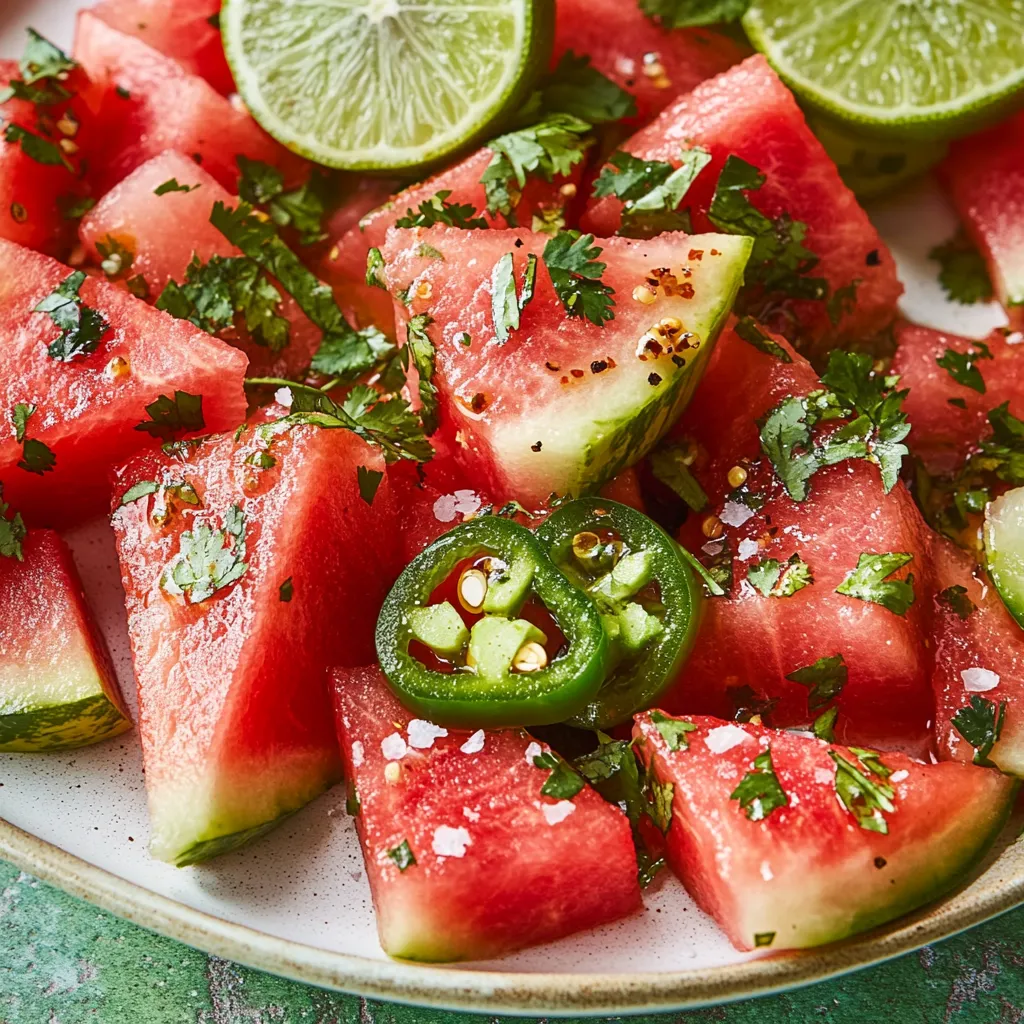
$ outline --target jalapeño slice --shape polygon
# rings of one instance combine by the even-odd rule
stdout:
[[[471,728],[553,724],[577,714],[596,696],[608,668],[608,641],[596,605],[555,567],[532,532],[509,520],[483,516],[456,527],[433,543],[406,567],[386,599],[378,621],[375,640],[381,667],[399,701],[417,714],[437,724]]]
[[[652,707],[662,693],[677,677],[693,645],[699,625],[701,590],[677,543],[651,519],[628,506],[598,498],[580,498],[559,507],[535,532],[553,561],[571,582],[595,604],[610,640],[611,670],[595,699],[569,721],[581,728],[606,730],[629,719],[635,712]]]

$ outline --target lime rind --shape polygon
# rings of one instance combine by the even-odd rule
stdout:
[[[781,78],[808,104],[864,132],[927,139],[942,139],[978,129],[1010,112],[1024,97],[1024,0],[842,0],[834,4],[810,4],[803,0],[756,0],[742,20],[752,44],[763,52]]]
[[[352,170],[409,170],[430,165],[470,143],[521,102],[536,73],[546,64],[553,34],[553,0],[225,0],[221,15],[225,50],[241,96],[260,125],[286,147],[321,164]]]

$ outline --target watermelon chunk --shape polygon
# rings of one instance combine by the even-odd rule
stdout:
[[[975,700],[983,701],[982,713],[993,725],[1001,704],[1007,702],[999,736],[988,758],[1003,771],[1024,778],[1024,635],[993,587],[969,555],[944,538],[934,537],[929,548],[936,580],[933,683],[936,703],[935,732],[941,756],[963,761],[973,759],[976,747],[953,725],[953,719]]]
[[[591,57],[591,65],[635,97],[638,113],[625,123],[639,125],[648,122],[670,103],[699,84],[742,60],[746,52],[737,42],[722,34],[702,27],[668,31],[642,13],[638,4],[616,0],[559,0],[556,6],[556,27],[553,66],[569,51]]]
[[[391,693],[378,667],[336,671],[333,680],[338,729],[349,787],[374,902],[381,944],[390,956],[429,961],[481,959],[555,939],[623,917],[641,907],[635,854],[627,817],[587,786],[567,801],[541,795],[551,770],[535,766],[532,758],[551,752],[521,729],[482,732],[443,730],[412,718]]]
[[[208,172],[180,153],[169,150],[145,162],[107,193],[81,222],[79,232],[88,259],[98,268],[103,260],[97,246],[115,240],[133,254],[132,265],[117,276],[121,279],[142,277],[149,300],[155,302],[170,279],[184,284],[187,268],[194,254],[204,264],[213,256],[230,257],[242,255],[210,222],[211,212],[216,201],[236,208],[239,199],[224,189]],[[243,350],[250,360],[249,376],[297,376],[307,369],[320,343],[322,332],[304,315],[290,295],[280,290],[282,299],[277,311],[290,322],[289,344],[279,352],[256,343],[241,325],[217,335],[223,340]],[[155,189],[173,179],[191,191],[170,191],[157,195]]]
[[[235,91],[234,81],[226,60],[219,30],[216,23],[221,8],[221,0],[103,0],[90,8],[93,15],[101,19],[112,28],[141,40],[154,49],[174,59],[189,73],[202,77],[220,93],[228,95]]]
[[[826,348],[845,340],[859,341],[885,328],[894,317],[901,290],[892,256],[810,129],[794,98],[759,54],[703,83],[665,110],[656,120],[626,141],[621,148],[639,158],[680,164],[680,148],[705,147],[713,156],[688,192],[683,205],[690,208],[695,231],[715,230],[707,216],[716,183],[729,155],[736,156],[764,172],[767,180],[759,190],[746,192],[752,204],[771,219],[786,214],[807,226],[804,245],[820,259],[809,275],[826,279],[832,296],[855,287],[856,302],[831,311],[839,320],[834,325],[826,301],[785,299],[773,315],[772,325],[814,349]],[[583,228],[599,236],[613,235],[620,227],[622,202],[611,196],[591,200],[582,221]]]
[[[901,748],[921,755],[929,748],[932,700],[929,682],[930,654],[924,642],[929,626],[925,589],[929,563],[922,539],[925,529],[918,510],[901,482],[886,496],[876,467],[862,461],[846,461],[814,473],[806,500],[795,503],[784,490],[760,446],[757,420],[789,395],[805,395],[822,385],[810,365],[780,338],[774,339],[791,362],[761,351],[729,331],[723,335],[695,399],[673,432],[674,439],[696,446],[698,457],[692,469],[709,498],[709,508],[685,522],[679,539],[690,551],[726,558],[733,553],[730,594],[707,601],[700,635],[676,687],[663,699],[664,709],[732,717],[740,710],[773,702],[768,719],[774,727],[807,726],[826,706],[811,707],[811,687],[785,677],[822,659],[842,655],[848,678],[838,697],[837,735],[845,742]],[[914,573],[917,599],[902,616],[878,604],[835,592],[864,552],[903,552],[914,559],[898,576]],[[782,566],[796,554],[808,565],[814,583],[788,596],[766,596],[747,579],[751,567],[773,558]],[[735,466],[747,467],[746,492],[757,497],[754,509],[733,498],[728,475]],[[703,532],[704,519],[715,514],[723,526],[722,536],[710,543]]]
[[[48,314],[33,309],[73,273],[55,260],[0,239],[0,349],[4,350],[5,370],[0,383],[0,476],[7,500],[28,519],[47,524],[79,521],[108,507],[107,469],[153,439],[135,427],[151,420],[145,407],[162,397],[171,401],[178,390],[202,398],[202,418],[207,430],[231,429],[244,418],[246,403],[242,384],[246,368],[246,356],[188,324],[155,310],[115,286],[87,278],[77,292],[85,305],[99,312],[110,326],[94,351],[63,362],[48,355],[48,345],[62,334]],[[37,407],[26,426],[26,437],[46,445],[55,458],[54,468],[39,475],[19,467],[25,453],[11,416],[19,403]]]
[[[157,51],[138,38],[119,31],[87,9],[78,14],[74,55],[102,91],[102,100],[96,118],[94,152],[90,152],[90,177],[96,192],[101,195],[145,161],[168,149],[176,149],[195,160],[226,188],[233,188],[238,177],[235,157],[239,154],[277,166],[291,183],[303,178],[307,163],[270,139],[244,109],[235,106],[204,80],[187,72],[177,61]]]
[[[514,230],[463,231],[437,226],[391,231],[386,247],[387,281],[393,295],[408,290],[409,310],[396,302],[396,316],[426,314],[434,320],[427,331],[437,350],[435,385],[439,388],[443,414],[461,438],[461,459],[473,478],[496,499],[515,498],[536,508],[553,493],[574,494],[597,487],[646,453],[689,400],[742,280],[750,242],[743,237],[666,235],[650,242],[616,238],[599,241],[604,285],[614,288],[614,318],[601,326],[568,312],[557,295],[542,256],[549,236]],[[504,344],[497,344],[491,292],[494,267],[510,253],[516,282],[522,282],[530,254],[538,260],[534,295],[522,311],[521,323]]]
[[[395,319],[390,298],[383,290],[366,284],[367,256],[370,248],[384,248],[388,229],[411,210],[415,214],[420,206],[441,191],[451,192],[445,201],[450,204],[467,204],[472,207],[475,216],[484,216],[486,205],[485,189],[480,180],[493,156],[493,152],[485,147],[471,154],[459,163],[397,194],[388,202],[369,212],[339,236],[320,266],[319,273],[335,290],[340,304],[353,310],[361,324],[374,324],[393,335]],[[572,176],[556,178],[553,184],[535,175],[529,176],[513,214],[513,223],[540,226],[547,218],[564,219],[564,209],[568,199],[575,195],[579,165]]]
[[[923,764],[901,754],[886,753],[880,757],[884,775],[873,772],[879,762],[861,763],[868,753],[805,736],[703,717],[685,719],[692,728],[677,739],[672,718],[639,715],[634,731],[641,757],[653,775],[658,804],[670,821],[667,837],[668,861],[699,905],[715,918],[737,948],[801,949],[835,941],[882,924],[939,897],[954,887],[991,844],[1010,810],[1016,785],[998,772],[955,763]],[[886,832],[865,829],[841,801],[834,753],[871,781],[889,787],[892,810],[881,811],[867,823]],[[769,751],[772,768],[787,802],[758,818],[755,803],[745,813],[734,793],[759,756]]]
[[[943,475],[956,471],[981,438],[990,434],[987,412],[1004,402],[1009,402],[1010,413],[1019,417],[1024,416],[1024,354],[1019,345],[1011,344],[1005,331],[996,331],[983,342],[992,359],[984,357],[985,350],[974,340],[903,322],[896,330],[898,346],[892,365],[893,372],[900,375],[902,388],[911,389],[903,406],[913,426],[908,442],[915,454],[932,474]],[[949,371],[937,364],[949,351],[958,354],[974,351],[979,357],[971,362],[980,378],[982,390],[957,381]],[[969,378],[976,386],[978,378],[973,375]]]
[[[151,451],[135,458],[119,473],[113,523],[118,545],[139,696],[141,735],[152,824],[151,849],[154,857],[184,866],[230,850],[264,832],[338,780],[340,768],[326,685],[327,666],[371,659],[376,615],[395,572],[389,490],[383,480],[371,507],[359,496],[357,466],[382,471],[383,458],[350,432],[298,426],[267,440],[254,420],[240,436],[224,435],[201,442],[182,458]],[[213,532],[212,545],[223,560],[206,590],[181,586],[191,570],[176,569],[204,526]],[[240,514],[244,534],[232,542]]]
[[[0,556],[0,751],[41,751],[80,747],[116,736],[132,726],[120,694],[105,646],[88,609],[74,563],[64,542],[53,531],[32,529],[22,542],[23,561]]]
[[[57,199],[70,202],[86,193],[74,154],[64,154],[69,166],[41,163],[27,155],[19,141],[7,141],[0,137],[0,237],[57,256],[62,256],[73,236],[73,223],[63,216]],[[46,120],[42,119],[34,104],[16,98],[0,104],[0,125],[17,125],[53,143],[65,138],[56,127],[56,122],[69,112],[79,126],[88,110],[76,97],[63,104],[45,108]],[[0,61],[0,94],[4,91],[12,80],[22,78],[17,61]],[[63,85],[69,92],[89,86],[82,71],[74,70]],[[72,130],[70,118],[66,126]]]
[[[946,159],[938,169],[938,177],[946,188],[968,234],[985,257],[996,294],[1015,327],[1024,329],[1024,111],[1007,122],[975,135],[954,142]]]

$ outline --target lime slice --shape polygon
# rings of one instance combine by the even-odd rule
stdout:
[[[742,21],[753,44],[764,53],[777,72],[803,100],[863,131],[900,135],[910,138],[941,139],[971,131],[1008,112],[1024,82],[1024,0],[834,0],[755,0]]]
[[[537,72],[547,64],[553,38],[553,0],[225,0],[220,19],[226,53],[242,98],[263,128],[285,146],[319,163],[352,170],[409,170],[436,162],[476,138],[522,101]]]

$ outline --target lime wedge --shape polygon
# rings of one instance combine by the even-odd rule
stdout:
[[[412,170],[435,162],[479,137],[523,100],[536,74],[546,65],[552,47],[554,0],[225,0],[220,19],[226,53],[242,98],[263,128],[285,146],[319,163],[352,170]]]
[[[1024,84],[1024,0],[755,0],[742,20],[752,44],[764,53],[777,72],[805,102],[863,131],[899,135],[907,138],[942,139],[974,130],[1010,111]]]

